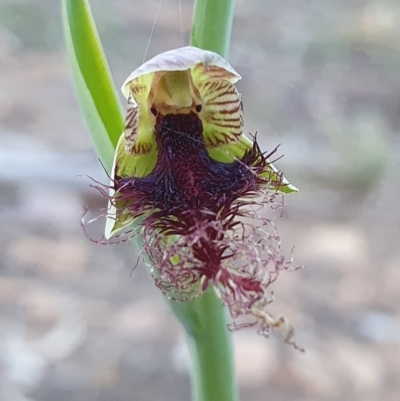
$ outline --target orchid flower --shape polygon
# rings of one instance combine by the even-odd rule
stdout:
[[[274,223],[261,213],[266,206],[275,209],[283,205],[282,194],[297,191],[269,161],[276,149],[267,155],[261,151],[255,137],[251,139],[243,134],[244,117],[241,97],[234,85],[241,77],[223,58],[215,53],[188,46],[163,53],[146,62],[132,73],[121,87],[127,101],[125,128],[117,145],[108,196],[109,202],[105,232],[105,243],[122,241],[134,234],[142,237],[145,252],[156,284],[168,298],[183,301],[199,296],[212,284],[229,310],[233,319],[232,328],[256,325],[261,334],[268,335],[271,327],[283,326],[287,342],[292,343],[293,331],[285,317],[274,318],[265,309],[272,299],[268,287],[277,277],[280,271],[291,268],[291,260],[287,260],[280,252],[280,238]],[[242,317],[251,317],[244,323],[237,323]],[[138,229],[130,229],[133,222]]]

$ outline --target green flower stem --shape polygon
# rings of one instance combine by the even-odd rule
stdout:
[[[228,58],[230,45],[234,11],[235,7],[235,0],[195,0],[194,13],[192,25],[191,40],[191,45],[207,50],[215,52],[219,54],[226,59]]]
[[[234,401],[238,399],[238,389],[236,383],[233,356],[232,336],[227,329],[227,314],[213,288],[209,287],[205,294],[188,302],[181,303],[169,301],[170,306],[177,317],[184,327],[187,334],[191,356],[192,370],[191,378],[192,382],[192,401]],[[195,3],[191,42],[193,46],[213,51],[227,59],[229,50],[235,0],[196,0]]]
[[[221,304],[221,300],[217,297],[213,288],[209,287],[205,294],[188,302],[180,302],[169,301],[170,306],[177,317],[184,327],[187,334],[192,366],[191,378],[192,384],[192,401],[234,401],[238,399],[238,394],[235,377],[231,334],[227,329],[226,313]]]

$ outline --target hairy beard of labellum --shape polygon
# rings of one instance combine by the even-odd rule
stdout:
[[[189,209],[204,209],[216,212],[227,202],[237,199],[238,195],[242,195],[244,188],[248,191],[256,189],[256,176],[249,167],[261,159],[261,153],[257,147],[245,155],[242,161],[235,161],[231,163],[223,163],[210,158],[203,142],[203,131],[201,119],[195,113],[158,116],[155,129],[158,148],[158,160],[154,171],[149,175],[143,178],[136,178],[129,177],[117,179],[116,186],[119,190],[121,199],[130,199],[132,194],[139,193],[139,201],[143,207],[150,206],[154,209],[160,209],[164,215],[176,215]]]
[[[268,178],[263,178],[269,167],[267,157],[260,150],[255,140],[252,148],[245,153],[241,160],[236,160],[231,163],[223,163],[211,158],[203,142],[203,129],[201,120],[195,113],[183,114],[158,115],[155,128],[158,151],[158,161],[152,173],[143,178],[127,177],[114,177],[115,197],[111,200],[117,205],[125,205],[117,209],[119,214],[130,215],[134,218],[144,216],[141,231],[144,241],[144,249],[150,260],[156,285],[170,298],[182,301],[198,296],[212,283],[229,309],[233,319],[248,316],[253,317],[251,321],[238,326],[233,324],[231,329],[244,326],[257,325],[260,333],[267,336],[271,327],[284,326],[286,331],[286,340],[291,343],[292,331],[284,318],[275,319],[265,311],[265,306],[272,300],[266,289],[277,278],[279,271],[290,268],[290,263],[280,253],[280,238],[272,222],[260,216],[258,211],[266,205],[280,207],[284,202],[276,191],[277,183],[273,186]]]

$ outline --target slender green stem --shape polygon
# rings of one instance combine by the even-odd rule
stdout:
[[[191,36],[191,45],[218,53],[224,58],[228,57],[230,45],[233,20],[235,5],[235,0],[196,0],[195,2]]]
[[[238,399],[238,394],[235,377],[231,334],[227,329],[226,311],[222,308],[221,301],[215,294],[214,289],[210,287],[201,297],[182,303],[171,301],[169,303],[176,316],[184,327],[188,338],[192,367],[191,377],[192,385],[192,401],[233,401]]]
[[[213,288],[210,287],[204,295],[189,302],[180,303],[169,301],[171,308],[184,327],[187,333],[192,365],[192,401],[234,401],[238,399],[238,390],[235,377],[233,354],[232,337],[227,328],[227,314]],[[193,22],[191,44],[198,47],[216,52],[224,57],[228,56],[235,0],[196,0]]]

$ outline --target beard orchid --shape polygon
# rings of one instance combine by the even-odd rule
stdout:
[[[105,233],[106,242],[118,242],[134,234],[142,239],[144,252],[156,284],[168,298],[184,302],[200,295],[212,284],[232,316],[231,329],[247,326],[256,326],[260,334],[267,336],[273,327],[283,327],[286,342],[293,344],[293,330],[285,316],[274,317],[266,310],[272,299],[270,287],[282,270],[292,269],[291,260],[282,256],[280,237],[274,223],[265,216],[265,208],[276,209],[283,205],[283,194],[297,191],[270,162],[277,149],[267,154],[261,150],[255,137],[244,136],[242,99],[235,86],[240,76],[220,55],[193,47],[185,47],[163,53],[146,62],[129,76],[121,88],[128,102],[125,129],[118,143],[108,193],[99,188],[109,199]]]

